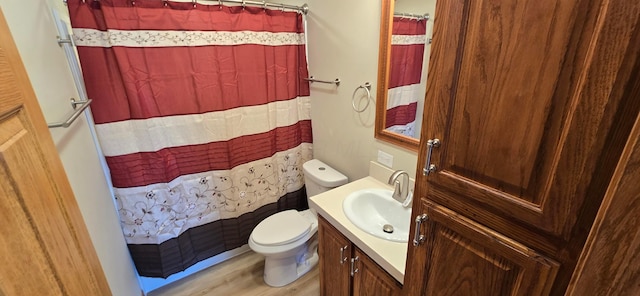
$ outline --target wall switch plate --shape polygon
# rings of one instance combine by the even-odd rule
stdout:
[[[377,161],[382,164],[390,168],[392,168],[393,164],[393,155],[390,154],[382,151],[380,150],[378,150],[378,154]]]

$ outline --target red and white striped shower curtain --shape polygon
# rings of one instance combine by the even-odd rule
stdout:
[[[270,214],[281,210],[307,207],[301,165],[312,157],[309,86],[303,78],[308,77],[302,17],[295,12],[249,7],[232,7],[152,0],[69,0],[68,5],[88,95],[93,100],[92,109],[98,137],[111,173],[123,232],[140,276],[165,277],[183,270],[199,261],[245,244],[253,227]]]
[[[392,39],[390,63],[390,71],[385,128],[393,132],[416,138],[415,131],[417,104],[418,100],[424,95],[424,87],[420,87],[423,69],[424,52],[426,41],[426,20],[420,20],[412,18],[394,17],[392,29]]]

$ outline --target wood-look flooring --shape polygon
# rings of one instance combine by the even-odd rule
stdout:
[[[147,296],[180,296],[225,295],[271,296],[282,295],[309,296],[319,295],[319,274],[317,266],[302,277],[287,286],[276,288],[266,285],[263,279],[264,259],[262,255],[250,251],[243,254],[161,288],[150,292]]]

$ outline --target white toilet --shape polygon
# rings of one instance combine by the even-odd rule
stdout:
[[[255,227],[250,236],[248,244],[252,250],[265,256],[264,282],[270,286],[279,287],[286,285],[296,280],[315,266],[318,262],[317,243],[317,231],[318,225],[316,213],[310,209],[305,211],[288,210],[277,213],[266,218]],[[307,198],[347,183],[347,177],[317,159],[304,162],[303,167]]]

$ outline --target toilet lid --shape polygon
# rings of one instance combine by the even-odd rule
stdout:
[[[252,237],[253,241],[261,245],[284,245],[297,240],[309,233],[312,224],[295,210],[287,210],[270,216],[265,219],[256,226],[252,233]]]

